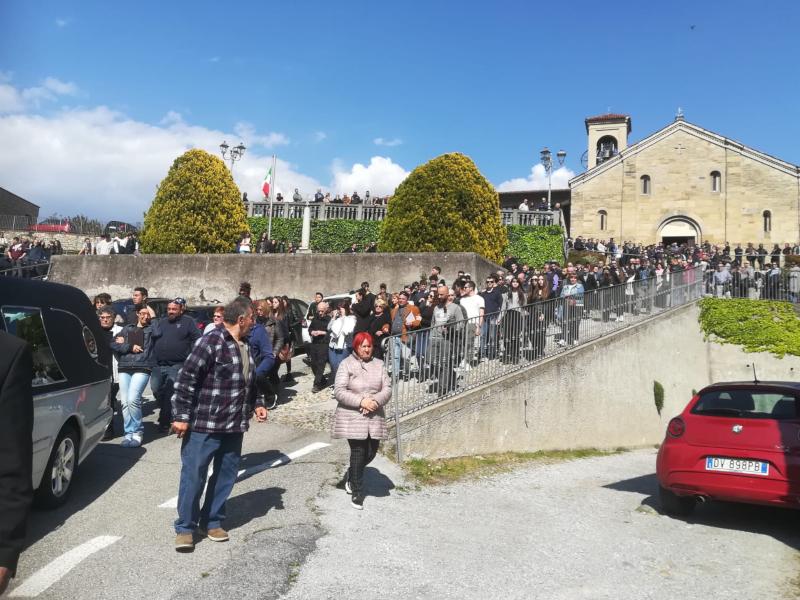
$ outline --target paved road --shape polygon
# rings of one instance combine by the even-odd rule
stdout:
[[[369,495],[363,512],[351,509],[347,495],[331,486],[341,473],[347,454],[345,444],[331,441],[326,433],[280,423],[301,418],[305,394],[297,393],[292,409],[278,408],[271,423],[253,426],[245,439],[243,467],[251,469],[236,486],[229,508],[230,544],[200,543],[193,554],[178,554],[172,549],[174,508],[165,507],[177,493],[180,443],[173,437],[151,437],[154,427],[150,415],[145,447],[137,450],[123,449],[116,443],[102,444],[85,463],[68,507],[54,512],[34,512],[31,546],[23,555],[12,593],[47,599],[82,599],[313,598],[628,598],[632,599],[713,598],[764,599],[800,597],[800,587],[789,583],[799,570],[800,520],[795,512],[730,505],[703,505],[688,522],[656,513],[653,450],[561,463],[527,465],[514,472],[448,486],[413,489],[394,464],[380,456],[367,472]],[[307,396],[312,413],[331,403],[325,395]],[[260,471],[279,460],[287,464]],[[297,451],[308,452],[286,462]]]

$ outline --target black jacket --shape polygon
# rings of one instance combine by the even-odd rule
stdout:
[[[33,496],[32,477],[32,443],[33,413],[32,382],[33,362],[30,347],[17,337],[0,332],[0,457],[0,555],[0,566],[5,567],[15,574],[19,555],[23,547],[28,515]]]
[[[154,341],[152,337],[152,326],[148,326],[140,329],[137,325],[127,325],[115,336],[124,338],[123,343],[111,342],[111,348],[116,354],[118,361],[118,371],[135,370],[151,371],[156,364],[154,350]],[[143,336],[143,352],[137,353],[133,353],[130,341],[131,334],[138,329],[142,330]]]

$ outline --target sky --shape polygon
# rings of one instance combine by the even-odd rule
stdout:
[[[726,0],[534,3],[510,1],[303,2],[151,2],[0,0],[0,186],[41,206],[40,217],[81,213],[96,219],[140,222],[174,159],[189,148],[201,148],[218,155],[221,142],[246,145],[245,157],[233,166],[234,179],[251,200],[257,198],[272,155],[277,155],[276,187],[287,196],[297,187],[306,196],[321,188],[334,193],[390,194],[413,168],[445,152],[464,152],[499,190],[542,189],[548,184],[538,156],[542,147],[568,152],[565,166],[553,172],[553,188],[565,188],[569,178],[583,171],[581,157],[587,148],[584,118],[609,112],[631,115],[633,143],[671,123],[680,106],[686,120],[793,163],[800,164],[800,81],[798,77],[800,2],[783,0],[760,3]]]

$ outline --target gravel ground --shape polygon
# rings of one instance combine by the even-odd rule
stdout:
[[[329,532],[319,540],[285,599],[328,598],[468,598],[627,599],[708,598],[771,599],[800,597],[800,586],[790,581],[798,575],[800,539],[797,512],[718,503],[700,506],[690,521],[660,515],[656,509],[655,450],[643,450],[611,456],[547,464],[532,464],[508,473],[442,487],[406,489],[396,466],[379,456],[369,469],[369,489],[364,511],[354,511],[344,493],[333,490],[318,500],[323,527]]]

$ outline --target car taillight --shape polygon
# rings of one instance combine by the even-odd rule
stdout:
[[[668,425],[667,430],[669,435],[676,438],[682,436],[685,431],[686,427],[685,423],[681,417],[676,417],[671,419]]]

